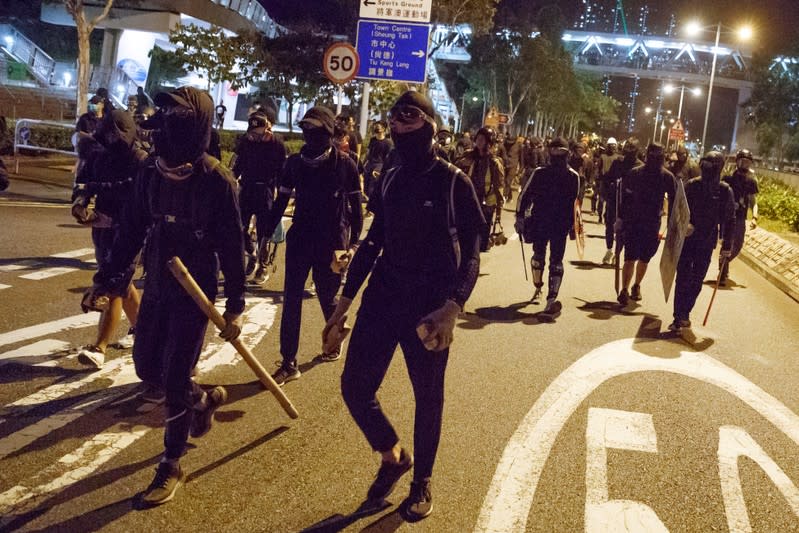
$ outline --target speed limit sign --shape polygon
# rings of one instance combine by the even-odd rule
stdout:
[[[328,48],[325,53],[323,66],[326,77],[334,83],[341,84],[345,83],[353,79],[358,71],[359,65],[359,57],[357,52],[353,46],[347,43],[335,43]]]

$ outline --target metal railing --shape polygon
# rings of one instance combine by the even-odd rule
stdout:
[[[15,173],[19,174],[19,149],[22,148],[27,150],[43,152],[64,154],[77,157],[77,153],[74,147],[72,151],[40,146],[33,144],[31,127],[44,126],[62,128],[70,130],[74,130],[75,126],[71,124],[64,124],[59,122],[28,119],[19,119],[16,123],[14,131],[14,143]],[[73,135],[73,146],[75,145]]]
[[[31,40],[12,26],[8,24],[0,24],[0,47],[13,58],[25,65],[27,69],[34,78],[43,85],[49,86],[56,64],[55,60],[47,54]]]

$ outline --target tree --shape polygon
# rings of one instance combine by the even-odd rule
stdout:
[[[79,116],[86,112],[88,101],[88,90],[90,70],[90,35],[97,25],[108,16],[113,4],[114,0],[105,0],[102,10],[96,17],[88,19],[84,9],[84,0],[65,0],[65,6],[67,11],[72,17],[75,23],[78,37],[77,86],[77,112]]]
[[[207,80],[207,87],[210,91],[211,84],[229,82],[232,89],[236,90],[248,84],[254,83],[262,76],[261,65],[252,37],[246,34],[229,36],[220,28],[216,26],[204,28],[191,24],[187,26],[179,25],[170,32],[170,41],[177,46],[175,53],[178,59],[183,62],[190,71],[196,72]]]
[[[184,77],[187,73],[182,59],[174,53],[164,50],[156,46],[147,54],[151,59],[145,90],[149,94],[155,94],[160,91],[164,84],[176,84],[178,79]]]
[[[431,21],[446,25],[468,24],[472,26],[473,35],[477,36],[487,34],[492,27],[495,12],[500,0],[436,0],[433,4]]]

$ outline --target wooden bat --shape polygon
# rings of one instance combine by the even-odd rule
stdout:
[[[186,268],[179,257],[174,257],[168,261],[168,266],[173,275],[180,284],[208,318],[221,330],[227,324],[223,317],[203,292]],[[288,415],[293,419],[299,418],[299,414],[296,409],[280,387],[273,379],[247,347],[242,344],[241,340],[238,338],[230,342],[236,349],[264,386],[272,393]]]

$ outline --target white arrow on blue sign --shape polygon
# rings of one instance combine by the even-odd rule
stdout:
[[[360,67],[356,77],[366,79],[400,81],[414,83],[423,83],[426,78],[426,70],[430,25],[382,21],[359,20],[356,46],[360,59]]]

